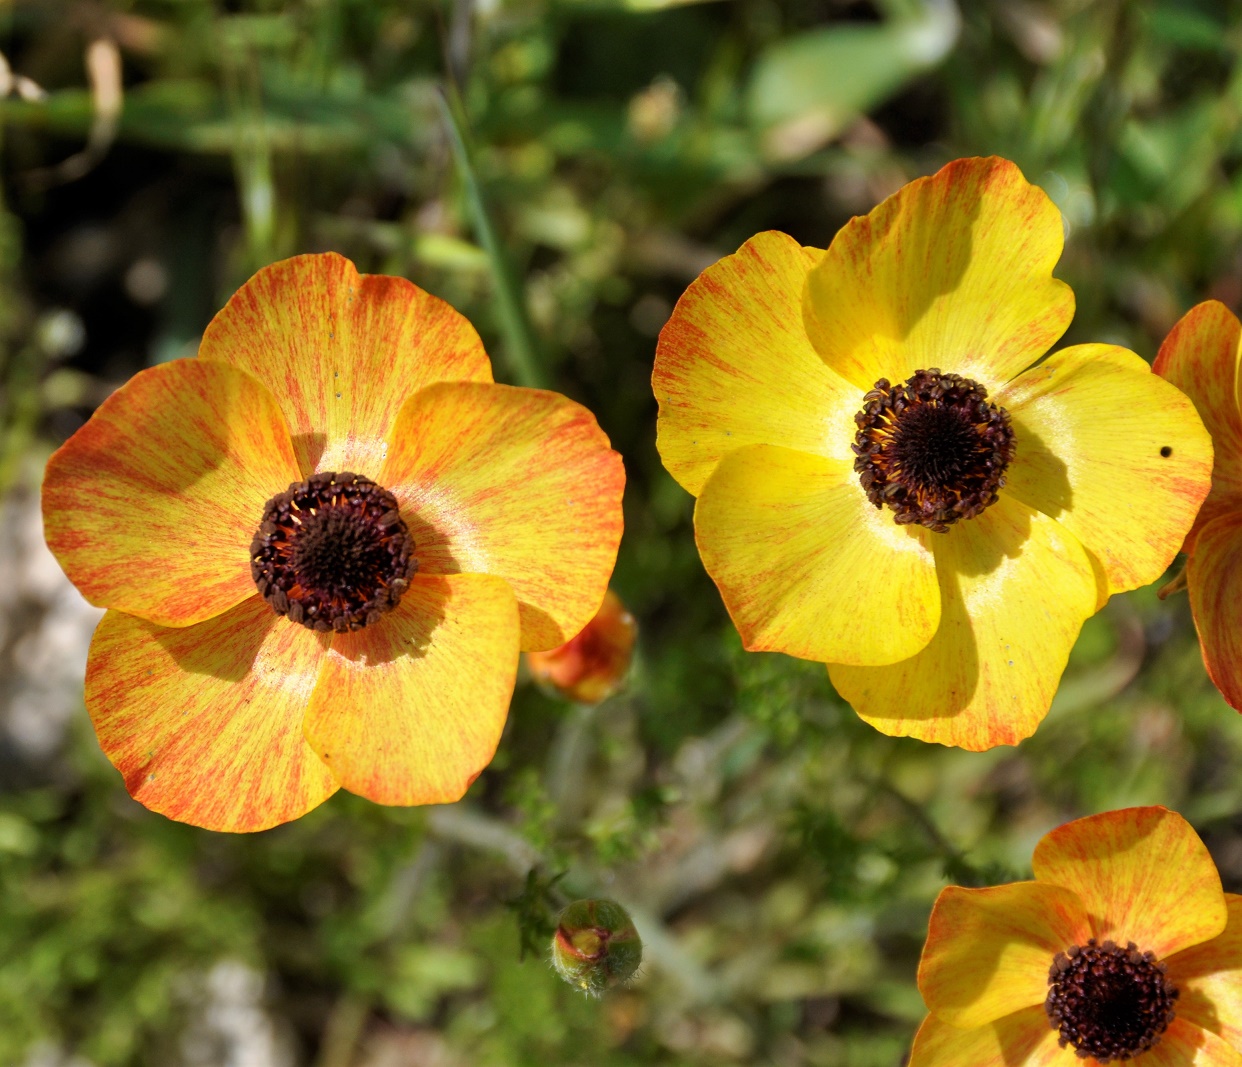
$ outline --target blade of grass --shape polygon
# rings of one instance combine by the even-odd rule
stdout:
[[[542,388],[548,385],[539,350],[539,344],[530,321],[521,284],[497,236],[473,163],[465,132],[466,126],[460,102],[454,89],[450,86],[440,88],[437,97],[455,161],[466,193],[466,203],[477,239],[487,254],[497,297],[501,329],[504,337],[504,351],[512,379],[522,386]]]

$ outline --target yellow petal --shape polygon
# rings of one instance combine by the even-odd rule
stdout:
[[[1206,668],[1213,682],[1232,707],[1242,710],[1242,512],[1220,514],[1200,531],[1186,570],[1190,602]]]
[[[1161,807],[1138,807],[1109,812],[1071,822],[1048,833],[1037,845],[1032,861],[1036,880],[1071,889],[1082,899],[1090,917],[1094,936],[1100,941],[1110,939],[1123,945],[1130,941],[1162,958],[1218,936],[1226,926],[1226,908],[1219,875],[1208,851],[1191,826],[1178,814]]]
[[[1227,1042],[1213,1033],[1181,1017],[1180,1003],[1177,1009],[1179,1014],[1171,1023],[1156,1046],[1134,1061],[1142,1067],[1242,1067],[1242,1054]]]
[[[173,819],[214,830],[255,832],[299,817],[335,793],[338,783],[302,737],[302,720],[324,657],[328,638],[279,617],[256,595],[216,618],[186,628],[167,629],[116,611],[107,612],[93,636],[86,673],[85,698],[102,749],[125,778],[127,790],[142,804]]]
[[[461,382],[435,385],[414,395],[402,409],[392,432],[388,458],[377,480],[397,496],[414,541],[421,574],[486,573],[505,578],[516,593],[521,614],[523,651],[542,650],[564,644],[588,623],[602,603],[615,561],[623,524],[621,502],[625,478],[623,464],[589,410],[557,393],[491,384]]]
[[[1057,1031],[1052,1030],[1042,1005],[1015,1012],[990,1024],[970,1029],[960,1029],[932,1015],[925,1020],[916,1035],[908,1067],[1082,1067],[1084,1061],[1076,1057],[1073,1048],[1059,1048]]]
[[[1014,163],[994,157],[955,160],[933,176],[912,181],[865,216],[855,218],[838,232],[826,254],[809,274],[803,307],[807,333],[827,365],[865,391],[881,377],[901,382],[919,369],[937,368],[969,377],[992,389],[1027,367],[1061,336],[1074,314],[1073,292],[1051,274],[1063,248],[1061,215],[1042,190],[1027,183]]]
[[[924,647],[936,631],[940,613],[935,565],[927,544],[938,535],[916,527],[895,525],[888,510],[878,510],[869,502],[849,464],[771,445],[753,445],[726,455],[705,484],[695,510],[696,539],[705,567],[717,585],[748,650],[778,651],[810,660],[879,664],[905,659]]]
[[[300,478],[288,430],[273,396],[253,377],[226,364],[180,359],[140,372],[103,402],[92,417],[49,460],[42,485],[45,538],[66,573],[89,601],[168,626],[184,626],[210,619],[254,595],[248,548],[263,516],[265,502]]]
[[[1232,511],[1242,511],[1242,414],[1239,409],[1239,348],[1242,341],[1242,325],[1229,309],[1217,301],[1208,301],[1197,305],[1179,320],[1166,338],[1153,365],[1153,370],[1190,397],[1212,438],[1215,455],[1211,492],[1205,501],[1185,542],[1185,551],[1190,552],[1198,532],[1216,516]]]
[[[374,478],[383,462],[387,434],[403,402],[416,391],[433,382],[459,380],[491,382],[491,366],[473,325],[452,307],[404,279],[381,275],[359,275],[352,263],[336,253],[297,256],[265,267],[244,284],[210,323],[200,344],[199,357],[233,363],[260,379],[278,399],[290,424],[303,477],[315,471],[353,471]]]
[[[1152,372],[1140,356],[1116,346],[1090,344],[1061,350],[1008,384],[994,399],[1010,413],[1015,431],[1016,456],[1008,471],[1006,491],[1055,519],[1074,534],[1099,560],[1107,578],[1109,594],[1139,587],[1157,579],[1173,560],[1211,483],[1212,443],[1188,397]]]
[[[1080,544],[1057,523],[1002,491],[1000,500],[977,517],[957,523],[947,534],[931,535],[941,589],[941,624],[927,648],[908,660],[882,668],[829,665],[830,677],[839,692],[865,720],[883,732],[977,750],[1018,742],[1033,733],[1046,714],[1082,622],[1096,610],[1097,582],[1090,558]]]
[[[347,789],[380,803],[403,806],[457,801],[492,758],[503,729],[516,676],[519,630],[517,606],[507,582],[487,575],[415,576],[397,608],[377,623],[356,632],[335,635],[305,717],[306,738]]]
[[[861,408],[863,392],[828,369],[811,344],[802,325],[801,300],[808,272],[823,254],[822,250],[803,247],[785,234],[765,231],[750,239],[734,254],[707,268],[682,296],[660,335],[651,382],[659,405],[656,442],[666,469],[691,493],[697,496],[715,466],[725,454],[750,444],[771,444],[852,461],[853,415]]]
[[[1242,1049],[1242,896],[1226,894],[1227,926],[1219,936],[1171,956],[1167,961],[1169,981],[1179,992],[1176,1010],[1177,1016],[1219,1036],[1235,1048]]]
[[[941,891],[932,912],[927,940],[919,966],[918,985],[929,1010],[945,1022],[964,1028],[979,1027],[1031,1005],[1042,1005],[1048,993],[1048,972],[1054,958],[1072,946],[1085,944],[1091,935],[1084,906],[1074,893],[1061,887],[1031,881],[980,889],[968,889],[952,886]]]

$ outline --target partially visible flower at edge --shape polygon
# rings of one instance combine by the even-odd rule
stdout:
[[[916,1036],[908,1067],[1057,1067],[1128,1060],[1142,1067],[1237,1067],[1242,1066],[1242,896],[1224,893],[1216,867],[1198,835],[1181,816],[1162,807],[1139,807],[1079,819],[1050,832],[1038,843],[1033,858],[1035,880],[982,889],[945,888],[935,902],[918,973],[919,987],[930,1013]]]
[[[616,593],[609,589],[598,612],[574,638],[552,650],[526,652],[527,665],[536,680],[572,702],[595,705],[613,695],[623,684],[631,663],[637,632],[637,623]]]
[[[1215,453],[1211,490],[1182,546],[1188,558],[1182,577],[1188,588],[1191,608],[1208,674],[1231,706],[1242,711],[1242,411],[1239,394],[1239,364],[1242,324],[1230,310],[1215,300],[1197,304],[1173,327],[1160,349],[1153,369],[1190,396],[1212,437]]]
[[[478,335],[462,314],[402,278],[359,274],[347,259],[332,253],[294,257],[261,270],[234,295],[207,328],[197,356],[144,370],[115,392],[49,460],[42,489],[46,539],[64,569],[90,602],[109,609],[92,639],[85,698],[101,745],[136,800],[172,818],[219,830],[256,830],[297,818],[343,787],[383,804],[420,804],[456,801],[489,762],[501,737],[520,652],[559,646],[588,622],[605,594],[621,533],[622,463],[588,410],[556,393],[495,384]]]
[[[1114,594],[1158,579],[1171,562],[1209,487],[1212,445],[1191,403],[1133,352],[1107,344],[1076,345],[1042,357],[1067,328],[1075,309],[1072,291],[1051,275],[1064,243],[1057,207],[1008,160],[960,159],[904,188],[839,231],[827,251],[804,247],[783,233],[761,233],[703,273],[684,293],[660,336],[652,381],[660,409],[657,442],[665,467],[697,499],[694,522],[700,555],[747,647],[824,662],[838,691],[864,719],[883,732],[979,750],[1023,740],[1045,717],[1081,625]]]

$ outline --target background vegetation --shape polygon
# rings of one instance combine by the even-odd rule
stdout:
[[[1184,598],[1159,603],[1150,589],[1117,598],[1085,629],[1053,711],[1036,737],[1016,748],[975,755],[884,737],[857,721],[816,665],[743,652],[692,545],[691,501],[658,464],[649,378],[656,335],[679,294],[700,269],[765,227],[823,247],[839,225],[911,179],[963,154],[1012,157],[1062,208],[1070,238],[1058,273],[1077,290],[1078,313],[1067,339],[1122,342],[1150,358],[1175,318],[1202,298],[1242,301],[1242,4],[1220,0],[875,0],[9,0],[0,4],[3,213],[0,217],[0,800],[0,1064],[51,1067],[156,1064],[332,1067],[753,1064],[780,1067],[897,1066],[922,1012],[913,971],[938,887],[1024,877],[1038,835],[1064,819],[1132,803],[1163,802],[1184,812],[1210,842],[1229,890],[1242,890],[1242,724],[1206,680]],[[628,691],[594,710],[567,706],[522,683],[499,756],[460,805],[432,810],[384,810],[342,794],[298,823],[251,837],[220,836],[174,824],[135,805],[98,749],[81,706],[81,668],[94,619],[40,547],[35,503],[42,461],[113,387],[145,364],[191,353],[209,316],[254,268],[290,253],[332,247],[368,270],[402,274],[454,303],[482,329],[502,381],[542,380],[590,406],[627,461],[626,532],[614,585],[640,620],[640,652]],[[631,905],[648,948],[639,981],[597,1002],[576,995],[547,968],[542,939],[560,902],[600,891]],[[436,86],[458,86],[477,172],[539,343],[531,349],[498,289],[443,123]]]

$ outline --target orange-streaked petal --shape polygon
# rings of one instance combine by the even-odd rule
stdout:
[[[928,647],[912,658],[883,668],[828,665],[833,684],[861,717],[883,732],[977,750],[1016,743],[1032,734],[1046,714],[1083,621],[1096,610],[1098,586],[1090,557],[1074,537],[1052,520],[1002,491],[1000,500],[977,517],[957,523],[948,533],[931,535],[941,587],[941,623]]]
[[[1186,569],[1190,603],[1208,674],[1227,702],[1236,709],[1242,710],[1242,511],[1220,515],[1200,530]]]
[[[1058,1033],[1051,1028],[1042,1005],[1021,1010],[987,1025],[969,1029],[955,1027],[933,1015],[928,1016],[916,1035],[908,1067],[1081,1067],[1084,1061],[1075,1057],[1074,1050],[1058,1047]]]
[[[44,536],[68,576],[89,601],[167,626],[186,626],[209,619],[255,595],[248,552],[268,500],[300,477],[287,427],[273,396],[249,374],[217,362],[178,359],[140,372],[103,402],[92,417],[48,461],[43,484]]]
[[[919,527],[895,525],[890,512],[877,510],[868,500],[849,463],[769,445],[752,445],[726,455],[704,486],[695,510],[696,539],[705,568],[715,581],[748,650],[777,651],[812,660],[870,664],[892,663],[912,656],[932,639],[941,615],[935,563],[927,544],[937,536]]]
[[[1180,992],[1176,1007],[1177,1016],[1219,1036],[1236,1048],[1242,1049],[1242,896],[1226,894],[1228,919],[1224,932],[1216,937],[1172,956],[1167,961],[1169,982]]]
[[[304,477],[317,470],[352,471],[374,478],[384,462],[386,436],[404,401],[416,391],[434,382],[464,380],[491,382],[491,366],[473,325],[451,306],[404,279],[381,275],[360,275],[350,261],[334,253],[295,256],[261,269],[234,294],[205,330],[198,356],[233,363],[259,378],[277,398],[289,422]]]
[[[1178,1014],[1161,1037],[1158,1045],[1131,1061],[1143,1067],[1242,1067],[1242,1054],[1222,1038],[1181,1016],[1180,1002],[1177,1008]],[[1078,1065],[1083,1065],[1084,1060],[1075,1060]]]
[[[1188,397],[1158,376],[1138,355],[1116,346],[1092,344],[1062,349],[1006,386],[994,398],[1012,416],[1017,453],[1007,473],[1007,491],[1060,522],[1092,552],[1104,568],[1110,594],[1139,587],[1158,579],[1175,557],[1211,484],[1212,442]]]
[[[659,338],[651,383],[658,402],[657,445],[666,468],[680,484],[697,497],[715,465],[730,451],[750,444],[771,444],[852,461],[853,415],[861,408],[863,392],[827,368],[809,341],[802,323],[802,296],[808,272],[824,251],[803,247],[785,234],[770,231],[753,236],[736,252],[705,270],[683,294]]]
[[[262,599],[254,596],[222,615],[191,627],[168,629],[113,610],[105,615],[92,640],[85,681],[85,698],[101,747],[124,777],[127,789],[143,805],[176,820],[215,830],[256,831],[298,818],[324,801],[338,788],[333,776],[303,738],[302,723],[329,638],[276,616]]]
[[[932,176],[912,181],[864,216],[855,218],[838,232],[826,254],[809,274],[803,309],[807,333],[827,365],[865,391],[880,378],[902,382],[919,369],[935,368],[969,377],[992,389],[1027,367],[1059,338],[1073,317],[1074,299],[1069,287],[1051,276],[1064,245],[1061,215],[1042,190],[1028,183],[1014,163],[994,157],[955,160]]]
[[[1122,809],[1076,820],[1045,834],[1035,849],[1032,866],[1037,880],[1074,890],[1086,906],[1096,940],[1110,939],[1122,945],[1133,940],[1141,951],[1151,951],[1160,959],[1218,936],[1226,926],[1226,907],[1218,871],[1201,839],[1183,817],[1161,806]]]
[[[1211,435],[1215,453],[1211,492],[1205,501],[1185,542],[1185,551],[1191,552],[1198,533],[1214,518],[1229,511],[1242,511],[1242,414],[1239,409],[1238,367],[1242,325],[1229,309],[1216,300],[1197,304],[1177,322],[1163,343],[1152,369],[1189,396]]]
[[[346,789],[383,804],[414,805],[457,801],[493,757],[503,729],[516,676],[519,632],[517,604],[507,582],[494,576],[464,575],[415,576],[397,608],[380,621],[357,632],[335,635],[305,717],[305,736]]]
[[[465,382],[435,385],[419,392],[404,405],[392,432],[389,455],[378,480],[398,498],[415,543],[421,574],[486,573],[503,577],[515,591],[521,613],[523,651],[543,650],[564,644],[587,624],[601,605],[616,558],[623,523],[621,505],[625,476],[621,460],[587,408],[551,391]]]
[[[951,886],[940,892],[931,914],[928,936],[919,967],[918,986],[929,1009],[946,1022],[964,1028],[980,1027],[1026,1007],[1043,1004],[1047,995],[1049,967],[1056,955],[1075,945],[1083,945],[1091,935],[1086,911],[1076,894],[1062,887],[1034,882],[1022,882],[988,888],[970,889]]]

